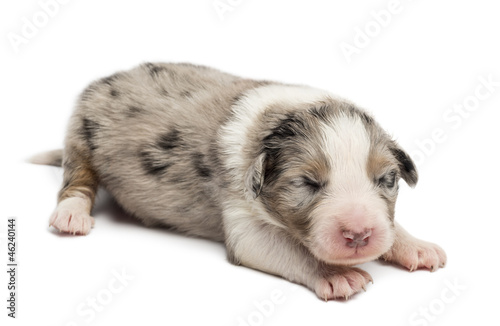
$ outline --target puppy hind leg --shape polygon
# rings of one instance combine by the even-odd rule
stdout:
[[[64,153],[65,157],[63,162],[64,174],[63,180],[64,184],[58,195],[58,206],[50,217],[49,226],[52,226],[62,232],[73,234],[85,235],[89,233],[94,224],[94,218],[89,215],[93,206],[98,185],[98,178],[96,173],[92,167],[90,161],[90,156],[75,147],[66,148]]]

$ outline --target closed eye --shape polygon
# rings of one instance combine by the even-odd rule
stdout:
[[[318,182],[307,177],[303,177],[304,181],[305,184],[313,190],[315,191],[319,191],[321,187],[321,184]]]
[[[319,182],[310,178],[306,176],[304,176],[298,179],[292,180],[292,184],[296,187],[304,188],[305,187],[309,188],[311,191],[316,192],[320,190],[322,186]]]

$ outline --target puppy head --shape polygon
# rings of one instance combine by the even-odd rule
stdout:
[[[410,158],[380,127],[369,115],[348,103],[332,101],[305,109],[285,110],[279,107],[269,108],[263,115],[254,140],[256,157],[248,171],[246,178],[246,187],[256,200],[260,201],[268,213],[296,239],[309,249],[311,253],[319,259],[328,263],[351,265],[375,259],[390,249],[394,239],[394,209],[398,191],[398,182],[401,177],[412,187],[417,183],[418,177],[415,166]]]

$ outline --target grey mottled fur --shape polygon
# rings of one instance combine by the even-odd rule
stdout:
[[[219,190],[224,183],[217,141],[217,131],[230,115],[231,105],[237,96],[246,90],[265,83],[235,77],[209,68],[185,64],[154,64],[148,63],[126,72],[121,72],[94,82],[83,93],[71,120],[65,147],[85,147],[92,158],[92,165],[99,176],[101,185],[107,189],[125,209],[148,225],[165,224],[188,234],[223,241]],[[65,155],[65,161],[71,160],[69,155]]]

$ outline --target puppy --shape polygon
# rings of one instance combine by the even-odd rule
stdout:
[[[368,273],[351,265],[382,258],[412,270],[423,268],[434,271],[446,263],[446,254],[439,246],[413,238],[393,219],[400,177],[412,188],[418,181],[416,168],[410,157],[378,124],[371,116],[350,102],[313,88],[239,78],[210,68],[188,64],[147,63],[129,71],[117,73],[94,82],[81,94],[69,124],[64,149],[39,155],[33,159],[33,163],[62,165],[64,169],[64,182],[58,196],[58,205],[50,219],[50,225],[63,232],[86,235],[95,222],[90,215],[98,185],[105,187],[125,210],[148,225],[165,225],[187,234],[225,242],[229,261],[276,275],[308,287],[322,299],[347,298],[363,289],[372,279]]]

